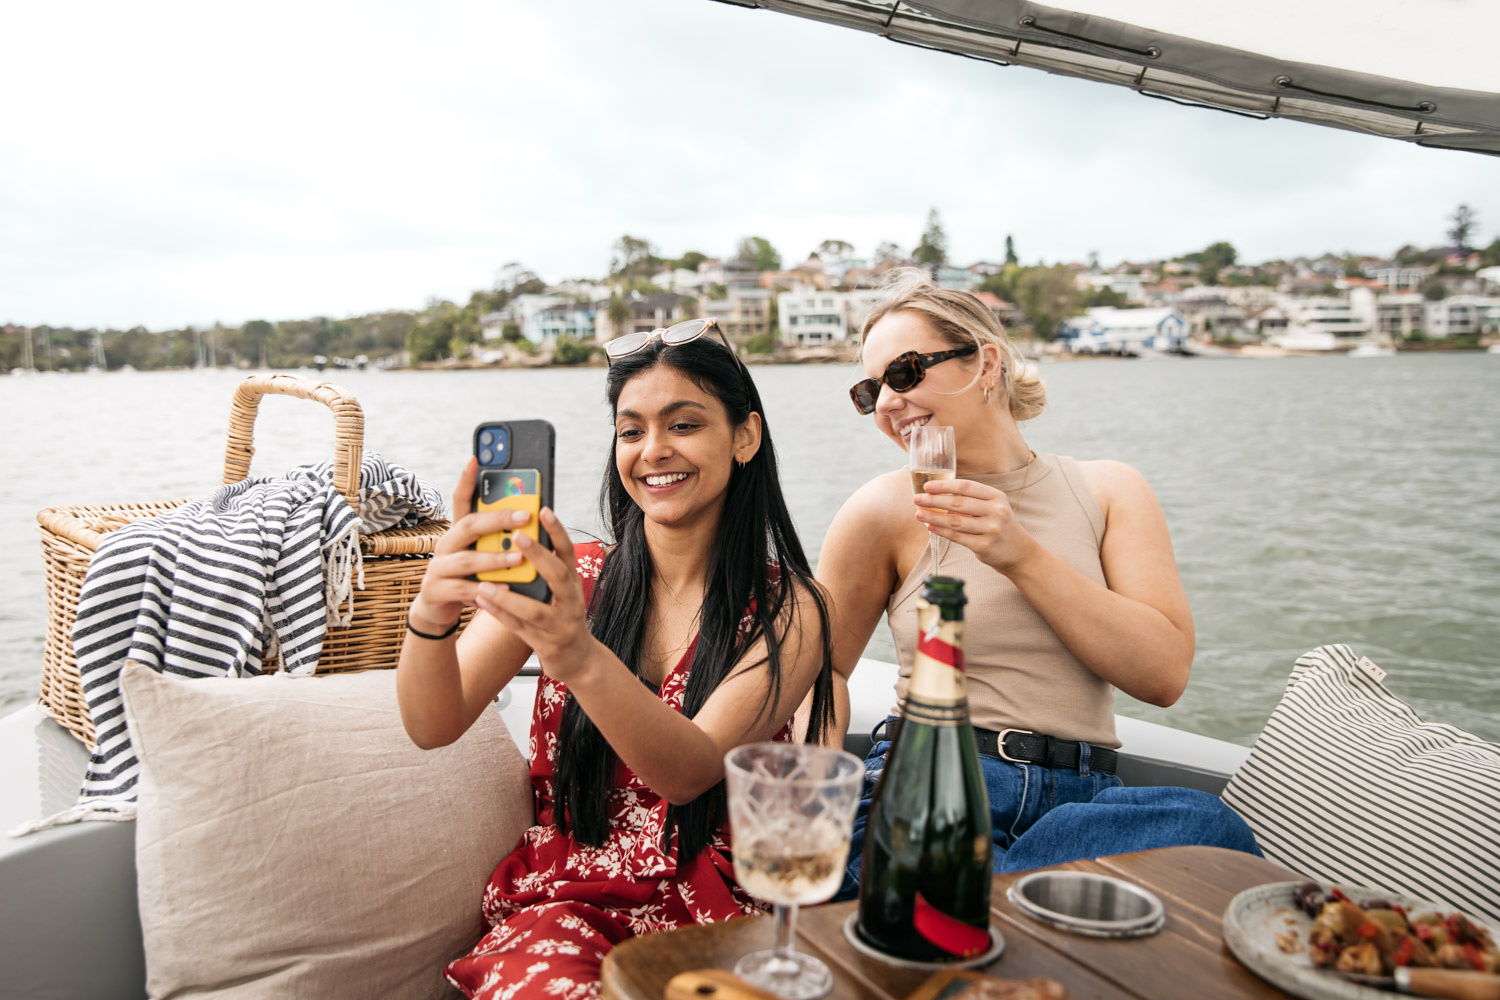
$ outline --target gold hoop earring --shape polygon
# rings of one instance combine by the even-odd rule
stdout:
[[[990,403],[992,388],[990,385],[985,385],[982,390],[983,399],[986,404]]]

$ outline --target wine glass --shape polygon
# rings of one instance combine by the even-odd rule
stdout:
[[[914,494],[922,494],[924,485],[929,481],[954,479],[956,474],[956,449],[953,427],[928,424],[916,427],[911,431],[908,440],[910,472]],[[930,575],[938,572],[940,537],[929,532],[928,547],[931,563]],[[947,513],[942,509],[926,508],[936,513]]]
[[[745,955],[732,970],[740,979],[790,1000],[811,1000],[829,992],[832,975],[819,959],[795,951],[793,940],[798,905],[824,902],[837,892],[844,873],[854,815],[862,786],[864,770],[861,760],[848,752],[806,744],[762,743],[740,746],[725,755],[726,777],[736,879],[747,892],[774,905],[775,948]]]

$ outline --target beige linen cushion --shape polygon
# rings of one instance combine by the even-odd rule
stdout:
[[[141,763],[135,859],[150,998],[432,998],[457,996],[441,975],[444,964],[470,949],[482,934],[480,904],[487,877],[533,820],[528,768],[496,711],[487,711],[461,740],[449,747],[424,752],[411,743],[400,723],[392,669],[297,679],[278,674],[242,679],[180,679],[129,663],[122,675],[126,719]]]

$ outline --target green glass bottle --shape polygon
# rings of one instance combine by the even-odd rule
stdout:
[[[993,848],[988,800],[968,711],[963,652],[963,581],[949,577],[926,577],[918,602],[918,643],[900,727],[873,798],[864,841],[857,933],[869,946],[894,957],[923,962],[961,961],[982,954],[990,947],[989,922]]]

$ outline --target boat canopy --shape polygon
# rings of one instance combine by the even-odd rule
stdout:
[[[897,42],[1006,65],[1017,65],[1128,87],[1145,96],[1257,118],[1285,118],[1408,141],[1419,145],[1500,155],[1500,64],[1489,50],[1500,33],[1500,6],[1485,0],[1264,0],[1251,4],[1204,3],[1198,0],[1076,0],[1068,7],[1045,6],[1020,0],[717,0],[743,7],[762,8],[874,33]]]

